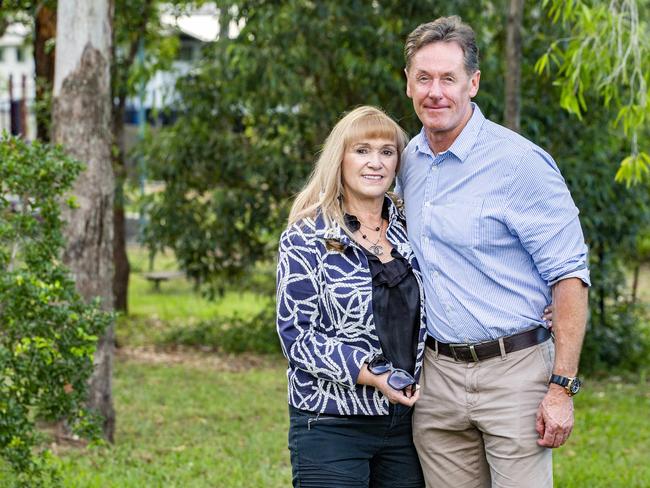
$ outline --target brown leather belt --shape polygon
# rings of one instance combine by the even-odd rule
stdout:
[[[438,353],[453,358],[457,361],[470,362],[475,362],[502,355],[499,340],[495,340],[472,344],[452,344],[442,343],[431,337],[427,337],[426,341],[426,345],[436,351],[436,344]],[[551,331],[541,326],[534,329],[501,338],[503,340],[504,350],[506,354],[539,344],[547,340],[551,337]]]

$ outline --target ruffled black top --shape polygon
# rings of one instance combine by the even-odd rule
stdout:
[[[392,260],[384,263],[374,254],[362,247],[368,260],[373,286],[373,296],[372,300],[374,321],[381,346],[385,356],[394,366],[414,374],[418,340],[418,335],[420,320],[420,294],[418,284],[408,260],[399,254],[395,248],[391,252]],[[345,215],[345,220],[350,230],[355,231],[361,227],[357,217],[350,215]],[[382,218],[389,218],[386,214]]]

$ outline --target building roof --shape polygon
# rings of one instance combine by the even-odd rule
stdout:
[[[161,14],[161,23],[168,28],[177,29],[187,35],[203,42],[211,42],[216,40],[219,35],[219,18],[218,14],[198,14],[177,16],[170,14]]]
[[[25,42],[26,38],[30,35],[30,29],[27,25],[20,23],[13,23],[8,25],[4,35],[0,36],[0,46],[22,46]]]

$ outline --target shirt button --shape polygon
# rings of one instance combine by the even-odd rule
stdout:
[[[446,306],[445,308],[446,312],[451,312],[451,308],[450,306]]]
[[[439,276],[439,272],[435,271],[433,274],[434,278],[438,278]]]

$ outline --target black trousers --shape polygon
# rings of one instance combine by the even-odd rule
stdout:
[[[316,414],[290,407],[289,448],[291,455],[293,486],[298,488],[424,488],[424,479],[413,442],[411,425],[412,409],[401,405],[391,405],[389,415],[377,416]]]

